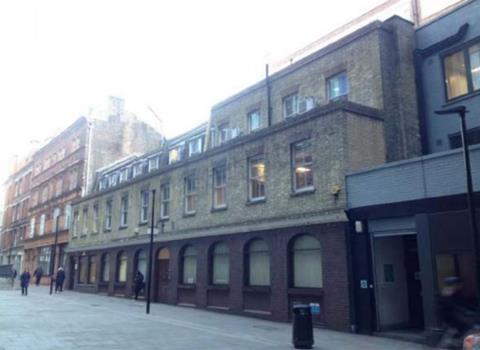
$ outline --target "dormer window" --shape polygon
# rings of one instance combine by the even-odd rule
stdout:
[[[284,117],[287,118],[295,115],[299,113],[299,98],[298,93],[293,93],[283,98],[283,107]]]
[[[120,170],[119,178],[119,182],[121,183],[127,181],[129,177],[129,172],[130,168],[125,168]]]
[[[114,173],[109,176],[109,186],[116,186],[118,182],[118,173]]]
[[[229,124],[227,123],[223,123],[218,125],[218,135],[217,133],[218,141],[218,145],[220,145],[224,143],[229,140]]]
[[[203,149],[203,137],[198,137],[194,139],[190,141],[189,140],[188,146],[189,156],[190,156],[201,153]]]
[[[329,101],[336,100],[344,98],[348,95],[348,80],[346,72],[342,72],[331,77],[327,81],[327,87],[328,91],[327,92]]]
[[[141,162],[143,163],[138,163],[133,166],[133,178],[134,178],[144,173],[145,163]]]
[[[157,155],[156,157],[150,158],[148,161],[148,171],[152,171],[158,169],[159,167],[159,159]]]
[[[171,164],[181,160],[181,153],[182,149],[181,147],[177,147],[172,149],[169,151],[169,164]]]

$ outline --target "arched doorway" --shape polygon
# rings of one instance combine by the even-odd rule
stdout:
[[[156,275],[157,287],[157,291],[156,300],[159,302],[168,302],[168,294],[169,274],[169,270],[170,252],[168,248],[163,248],[157,253],[156,264],[156,269],[157,273]]]

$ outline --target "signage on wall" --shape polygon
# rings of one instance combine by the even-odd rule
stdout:
[[[368,288],[368,284],[367,280],[360,280],[360,288],[362,289],[366,289]]]
[[[320,304],[318,303],[310,303],[311,314],[314,315],[319,315],[320,313]]]

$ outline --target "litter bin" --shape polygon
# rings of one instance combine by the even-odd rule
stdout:
[[[292,341],[294,348],[299,349],[311,349],[314,343],[313,336],[313,328],[311,310],[309,305],[302,304],[298,304],[293,306],[293,324]]]

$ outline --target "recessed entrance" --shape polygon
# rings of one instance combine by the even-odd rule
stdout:
[[[168,302],[168,297],[169,273],[169,269],[170,251],[166,248],[162,248],[159,252],[157,256],[156,263],[156,269],[157,273],[156,280],[158,284],[157,287],[157,293],[156,300],[159,302]]]
[[[383,331],[411,328],[423,329],[424,322],[418,252],[416,234],[403,234],[399,235],[374,236],[373,241],[376,305],[377,323],[377,331]]]

